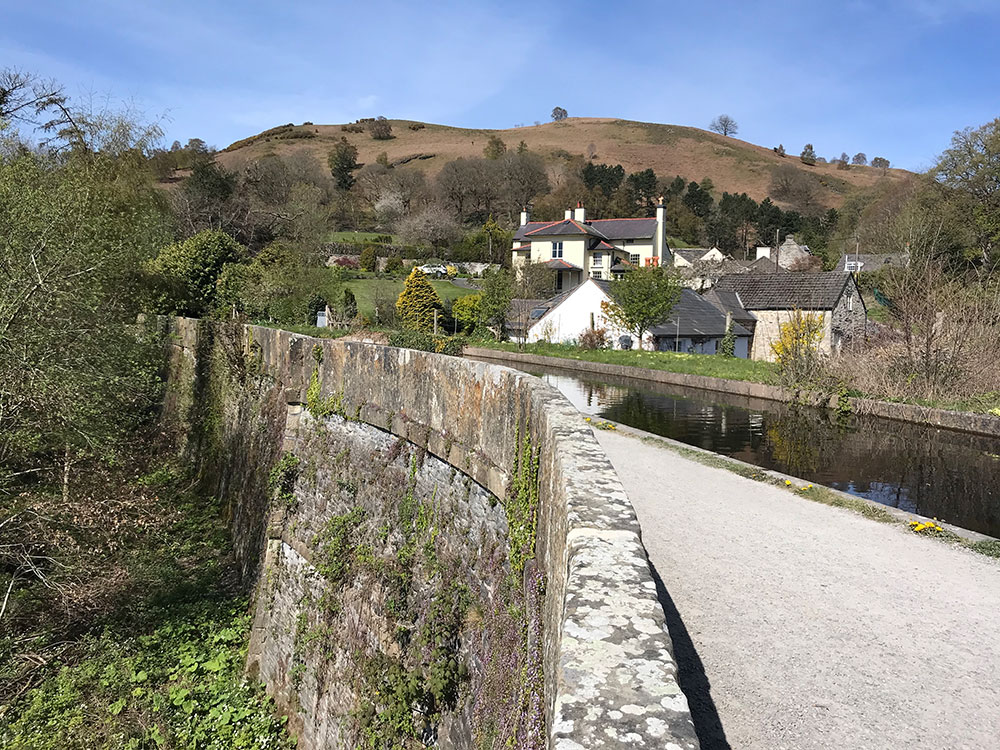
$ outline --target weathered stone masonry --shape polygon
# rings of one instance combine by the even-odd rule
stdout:
[[[260,570],[250,660],[277,699],[296,709],[300,748],[344,744],[337,716],[358,715],[357,698],[339,677],[351,673],[345,651],[308,651],[305,667],[294,673],[294,652],[305,625],[318,622],[320,565],[314,560],[318,531],[343,516],[331,514],[355,503],[359,529],[395,511],[385,498],[408,492],[428,515],[439,557],[459,559],[486,601],[499,582],[491,579],[490,552],[510,543],[504,508],[526,437],[537,456],[538,512],[535,557],[525,568],[525,580],[536,569],[544,581],[544,598],[539,606],[547,745],[559,749],[636,747],[697,748],[686,701],[677,684],[675,665],[635,514],[610,463],[576,410],[556,391],[530,376],[505,368],[445,356],[379,346],[318,340],[272,329],[248,327],[239,336],[248,372],[242,396],[230,398],[214,429],[220,495],[231,502],[234,533],[248,575]],[[391,641],[391,634],[376,632],[381,612],[363,610],[379,600],[378,579],[361,577],[342,583],[334,613],[338,627],[353,622],[359,639]],[[173,373],[198,373],[208,329],[192,320],[171,323]],[[282,506],[267,487],[267,475],[285,450],[302,460],[294,490]],[[442,746],[469,747],[474,710],[468,704],[443,720],[434,741]],[[368,494],[348,481],[352,475],[391,488]],[[332,407],[319,418],[307,409],[310,397]],[[471,658],[470,688],[482,678]],[[476,649],[466,638],[461,646],[466,657]],[[390,544],[399,531],[385,531]]]

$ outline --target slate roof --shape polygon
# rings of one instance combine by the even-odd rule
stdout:
[[[550,236],[579,235],[588,235],[606,239],[605,235],[596,229],[589,223],[583,223],[570,219],[543,225],[536,229],[531,230],[525,233],[524,239],[533,239]],[[514,239],[518,239],[517,234]]]
[[[562,259],[551,259],[542,263],[549,268],[559,270],[573,270],[582,271],[582,268]]]
[[[727,291],[713,288],[702,294],[703,298],[723,313],[731,313],[735,322],[739,323],[752,330],[757,318],[752,313],[745,309],[739,295],[736,291]]]
[[[716,338],[724,336],[726,331],[726,315],[720,310],[691,289],[683,288],[680,297],[672,309],[670,315],[666,321],[651,328],[649,332],[655,336],[678,336],[684,338]],[[738,336],[750,336],[751,332],[734,320],[733,331]],[[610,297],[610,281],[595,281],[593,281]]]
[[[617,249],[612,245],[605,240],[594,238],[588,250],[594,250],[613,251]]]
[[[875,254],[860,254],[850,253],[841,256],[835,269],[839,272],[846,272],[846,263],[857,261],[862,264],[861,268],[862,272],[874,271],[884,267],[905,267],[909,262],[909,254],[905,253]]]
[[[748,274],[723,276],[716,284],[716,289],[723,292],[736,291],[746,310],[833,310],[848,284],[854,284],[851,274],[833,272],[811,273],[800,272],[796,273]]]
[[[750,272],[757,273],[789,273],[788,269],[783,267],[766,257],[763,256],[752,261],[746,260],[734,259],[734,262],[745,268]]]
[[[584,233],[614,241],[629,239],[646,239],[654,237],[656,226],[656,218],[641,218],[637,219],[609,219],[595,220],[584,222],[582,226],[587,227],[592,231]],[[581,234],[579,228],[581,224],[572,220],[563,220],[554,222],[531,222],[519,227],[514,236],[515,240],[524,241],[530,233],[535,237],[546,236],[550,234]],[[550,229],[566,223],[575,224],[574,231],[550,231]]]
[[[594,220],[590,223],[598,229],[606,238],[614,240],[654,238],[656,229],[656,218],[636,218],[634,219],[610,219]]]
[[[710,250],[705,248],[671,248],[671,252],[679,256],[690,263],[693,263],[705,255]]]

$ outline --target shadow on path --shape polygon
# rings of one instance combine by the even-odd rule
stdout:
[[[678,669],[678,682],[687,699],[701,750],[731,750],[711,694],[711,686],[700,658],[680,615],[655,566],[650,560],[650,567],[657,591],[657,596],[663,609],[669,634],[673,642],[674,654]]]

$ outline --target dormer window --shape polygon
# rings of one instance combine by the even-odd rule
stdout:
[[[563,241],[552,241],[552,258],[554,259],[563,257]]]

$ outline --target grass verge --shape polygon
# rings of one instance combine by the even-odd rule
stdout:
[[[620,350],[585,350],[571,344],[550,344],[542,343],[528,344],[522,349],[518,349],[517,345],[509,342],[484,341],[475,345],[496,350],[634,367],[760,383],[774,384],[778,368],[773,363],[714,355],[652,351]]]

